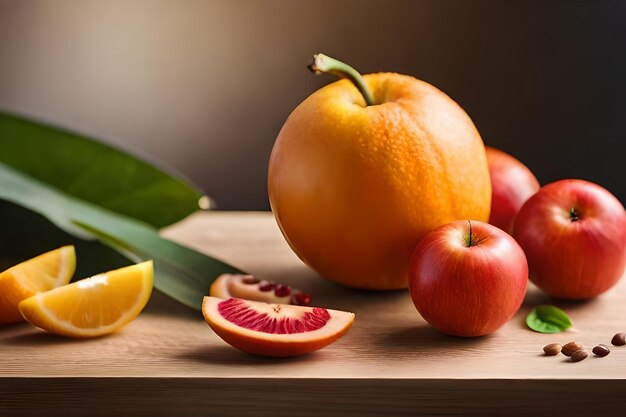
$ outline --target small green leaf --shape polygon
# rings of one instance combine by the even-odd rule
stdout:
[[[557,307],[548,305],[542,305],[533,309],[527,317],[526,322],[529,328],[537,332],[544,333],[556,333],[561,332],[571,327],[572,323],[570,319],[564,311]]]

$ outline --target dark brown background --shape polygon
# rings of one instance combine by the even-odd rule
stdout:
[[[188,1],[44,1],[0,0],[0,109],[15,111],[98,137],[172,165],[204,188],[223,209],[267,209],[266,170],[271,146],[285,118],[300,101],[331,79],[311,75],[304,67],[313,53],[322,51],[348,61],[363,72],[395,71],[414,75],[439,87],[460,103],[475,121],[486,143],[516,155],[534,171],[542,183],[565,177],[577,177],[599,182],[625,202],[624,145],[626,126],[626,1],[360,1],[356,0]]]

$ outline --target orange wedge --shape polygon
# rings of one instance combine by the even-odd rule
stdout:
[[[76,260],[74,246],[65,246],[28,260],[0,273],[0,324],[5,324],[24,321],[17,306],[21,301],[36,294],[67,284],[75,272]]]
[[[19,305],[20,312],[27,321],[49,332],[65,336],[79,338],[96,337],[114,332],[137,317],[147,303],[151,295],[153,286],[153,265],[151,261],[138,264],[101,274],[43,293],[38,294],[23,301]]]

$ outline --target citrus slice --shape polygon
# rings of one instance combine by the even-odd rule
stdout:
[[[267,356],[280,357],[302,355],[322,348],[336,341],[350,329],[355,317],[353,313],[334,310],[329,310],[324,308],[265,303],[234,298],[224,299],[208,296],[203,299],[203,314],[210,327],[226,342],[236,348],[248,353]]]
[[[27,321],[49,332],[65,336],[80,338],[100,336],[114,332],[137,317],[149,300],[153,286],[153,261],[149,261],[101,274],[43,293],[38,294],[23,301],[19,305],[20,312]]]
[[[48,252],[14,266],[0,273],[0,324],[5,324],[24,321],[17,306],[21,301],[38,293],[49,290],[68,283],[75,272],[76,260],[74,246],[65,246]]]
[[[282,304],[290,304],[308,306],[312,296],[297,289],[293,289],[287,285],[281,284],[277,284],[271,281],[261,280],[252,275],[236,274],[221,274],[213,283],[210,288],[210,296],[224,298],[230,298],[232,297],[255,301]]]

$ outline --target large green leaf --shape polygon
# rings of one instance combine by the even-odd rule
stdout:
[[[180,178],[166,173],[147,163],[112,147],[79,135],[0,112],[0,161],[31,177],[43,182],[74,197],[142,221],[158,228],[171,224],[185,217],[199,208],[199,202],[204,196],[199,190]]]
[[[148,224],[79,199],[64,193],[22,173],[0,162],[0,198],[17,204],[40,214],[68,233],[88,239],[94,237],[135,261],[155,259],[155,287],[182,303],[200,310],[202,297],[207,293],[211,282],[220,274],[226,272],[240,272],[232,266],[161,237],[156,229]]]
[[[74,279],[76,280],[95,275],[104,271],[130,265],[132,262],[115,250],[96,240],[83,240],[64,231],[39,214],[11,202],[0,200],[0,271],[34,256],[64,245],[75,245],[78,257]]]

